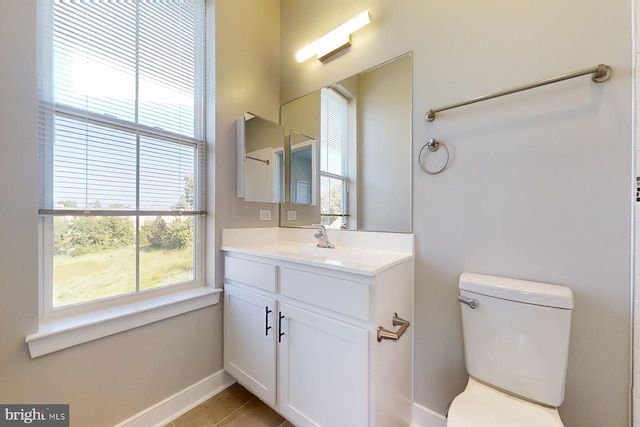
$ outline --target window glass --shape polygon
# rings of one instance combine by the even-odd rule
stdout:
[[[74,1],[52,0],[39,3],[39,56],[38,60],[40,121],[39,125],[43,272],[45,310],[122,295],[133,294],[158,287],[202,281],[202,267],[199,263],[204,210],[204,127],[203,123],[204,81],[204,0],[80,0]]]

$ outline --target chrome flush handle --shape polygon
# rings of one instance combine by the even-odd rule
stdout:
[[[464,297],[462,296],[458,296],[457,299],[458,301],[467,305],[473,309],[479,308],[479,304],[478,300]]]

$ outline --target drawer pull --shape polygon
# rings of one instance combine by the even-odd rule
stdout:
[[[269,326],[269,314],[272,313],[272,309],[271,311],[268,306],[265,306],[265,336],[268,336],[268,333],[271,328],[273,327]]]
[[[397,313],[394,313],[392,320],[393,326],[401,326],[398,330],[394,332],[386,329],[381,326],[377,327],[377,341],[380,342],[384,339],[389,340],[398,341],[401,336],[406,332],[410,325],[410,322],[397,316]]]

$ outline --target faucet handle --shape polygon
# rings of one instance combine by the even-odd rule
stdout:
[[[314,237],[318,239],[318,243],[317,245],[318,247],[327,248],[334,248],[334,245],[329,242],[328,237],[325,226],[322,224],[312,224],[317,227],[318,231],[314,233]]]
[[[311,224],[315,227],[316,227],[319,233],[326,233],[326,228],[324,224]]]

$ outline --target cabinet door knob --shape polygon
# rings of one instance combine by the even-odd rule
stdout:
[[[285,316],[281,313],[283,312],[279,312],[279,321],[278,328],[279,332],[278,341],[280,344],[282,336],[286,334],[283,332],[282,331],[282,318],[283,320]]]
[[[269,314],[272,313],[272,309],[271,311],[268,306],[265,306],[265,336],[268,336],[268,333],[271,328],[272,330],[272,328],[269,324]]]

